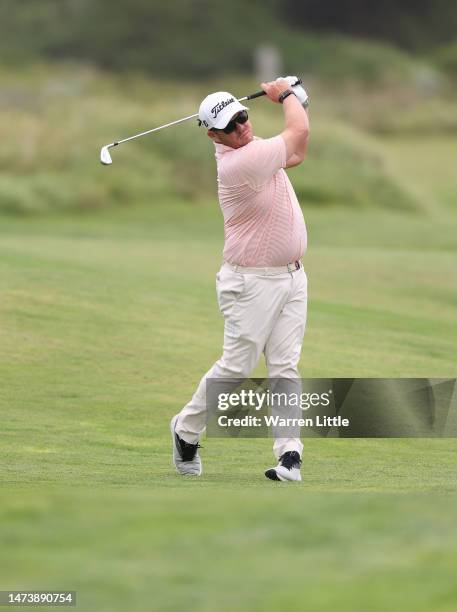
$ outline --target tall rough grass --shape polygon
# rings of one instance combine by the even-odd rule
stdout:
[[[175,83],[152,81],[138,75],[124,76],[120,79],[83,66],[42,64],[13,73],[5,69],[1,71],[3,86],[0,94],[2,145],[0,152],[0,211],[11,214],[39,214],[70,211],[87,211],[110,206],[131,206],[137,203],[160,203],[179,198],[191,203],[216,198],[215,165],[212,145],[193,120],[189,122],[114,149],[112,167],[102,167],[99,162],[100,147],[104,144],[194,112],[205,93],[220,87],[220,83],[201,83],[193,87]],[[319,112],[314,119],[309,160],[293,172],[295,188],[304,204],[324,206],[329,205],[395,207],[408,209],[423,208],[420,199],[393,173],[381,151],[357,129]],[[251,116],[256,132],[265,138],[281,131],[281,109],[262,99],[251,104]],[[230,87],[238,95],[258,87],[253,81],[230,79]],[[320,99],[312,99],[318,108]]]

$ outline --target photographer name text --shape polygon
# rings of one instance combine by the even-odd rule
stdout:
[[[218,426],[223,427],[261,427],[265,426],[270,427],[349,427],[350,422],[348,418],[344,418],[340,416],[320,416],[301,418],[287,418],[276,415],[253,416],[249,415],[239,418],[233,418],[226,415],[222,415],[218,417]]]

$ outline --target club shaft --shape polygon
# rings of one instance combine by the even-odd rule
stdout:
[[[126,138],[121,140],[116,141],[106,146],[109,148],[132,140],[149,134],[184,122],[194,118],[198,117],[198,113],[176,120],[155,128],[148,130]],[[262,90],[238,99],[239,103],[240,102],[253,99],[267,94]],[[299,79],[295,85],[301,83],[301,79]]]
[[[157,131],[179,124],[194,118],[198,117],[198,113],[192,115],[173,121],[163,125],[140,133],[124,139],[117,141],[108,146],[116,146],[122,143],[138,138]],[[239,99],[240,102],[245,100],[252,99],[252,97],[257,97],[260,95],[265,95],[265,92],[262,91]]]
[[[166,128],[189,120],[198,116],[198,113],[176,120],[155,128],[148,130],[127,138],[117,141],[113,144],[114,146],[146,135]]]

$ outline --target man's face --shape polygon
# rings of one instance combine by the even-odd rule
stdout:
[[[214,141],[235,149],[244,146],[253,140],[253,135],[251,122],[249,120],[244,123],[235,123],[235,130],[228,134],[227,134],[222,130],[208,130],[208,136]],[[238,115],[240,113],[236,113],[232,119]]]

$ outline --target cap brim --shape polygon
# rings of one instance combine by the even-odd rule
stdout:
[[[233,116],[240,112],[244,110],[249,110],[249,108],[236,101],[236,102],[225,108],[221,113],[213,127],[217,129],[224,129],[231,120]]]

